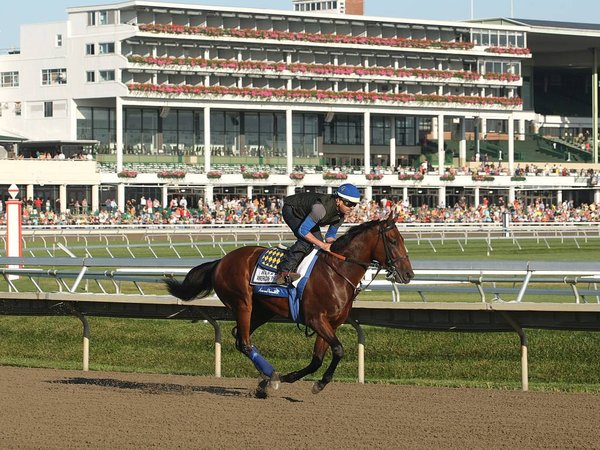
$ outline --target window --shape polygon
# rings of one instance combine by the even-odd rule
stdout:
[[[14,111],[16,116],[21,116],[22,105],[21,102],[15,102],[15,107]]]
[[[17,71],[11,71],[7,72],[1,72],[0,75],[0,87],[18,87],[19,85],[19,72]]]
[[[100,70],[99,73],[99,80],[102,81],[114,81],[115,79],[115,71],[113,70]]]
[[[86,44],[86,46],[85,51],[86,55],[94,55],[95,53],[95,44],[91,43],[92,44]]]
[[[56,40],[55,38],[56,47],[62,47],[63,43],[63,38],[62,34],[56,34]]]
[[[96,13],[92,11],[93,12],[88,12],[87,19],[88,17],[88,26],[95,26],[96,24]]]
[[[100,25],[104,25],[108,24],[108,12],[106,11],[100,11],[98,15],[99,15],[99,23]]]
[[[67,72],[66,68],[62,68],[58,69],[42,69],[42,85],[46,85],[65,84],[67,83]]]
[[[53,117],[53,102],[51,101],[48,101],[44,102],[44,117]]]
[[[114,53],[115,51],[115,46],[114,42],[110,42],[106,43],[99,43],[98,47],[99,49],[99,54],[105,54]]]
[[[86,71],[86,82],[91,83],[95,82],[95,72],[93,71]]]

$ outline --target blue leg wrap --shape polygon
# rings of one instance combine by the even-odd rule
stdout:
[[[252,348],[248,355],[257,370],[265,375],[270,378],[273,374],[274,370],[273,366],[257,351],[256,347],[252,346]]]

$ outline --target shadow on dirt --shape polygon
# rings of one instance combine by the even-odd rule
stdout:
[[[227,388],[212,386],[197,386],[163,383],[147,383],[105,378],[94,378],[74,377],[65,379],[49,381],[51,383],[73,385],[84,385],[106,387],[115,389],[136,390],[152,394],[160,394],[167,393],[172,394],[189,395],[194,393],[201,392],[230,397],[244,397],[248,396],[248,389],[242,388]]]

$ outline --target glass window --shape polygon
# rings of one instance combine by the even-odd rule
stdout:
[[[56,38],[55,43],[56,41],[56,47],[62,47],[63,42],[63,38],[62,34],[56,34]]]
[[[86,71],[86,80],[88,83],[92,83],[95,82],[95,72],[93,71]]]
[[[17,71],[11,71],[9,72],[1,72],[0,75],[0,86],[3,87],[18,87],[19,85],[19,72]]]
[[[96,25],[96,14],[93,10],[92,12],[88,12],[87,18],[88,20],[88,26],[92,26]]]
[[[86,44],[85,51],[86,55],[94,55],[95,53],[95,44],[91,43],[87,43],[89,44]]]
[[[44,102],[44,117],[53,117],[53,102],[51,101],[48,101]]]
[[[106,11],[100,11],[98,14],[99,19],[99,23],[100,25],[104,25],[108,24],[108,12]]]
[[[115,52],[115,46],[114,42],[109,42],[105,43],[100,43],[98,44],[99,54],[110,54]]]
[[[62,68],[58,69],[42,69],[42,85],[67,84],[67,72],[66,68]]]
[[[113,70],[100,70],[99,73],[99,77],[100,81],[114,81],[115,79],[115,71]]]

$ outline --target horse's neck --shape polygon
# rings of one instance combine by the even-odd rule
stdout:
[[[351,241],[342,249],[340,253],[344,255],[345,257],[353,259],[357,261],[368,263],[370,262],[371,249],[371,245],[367,244],[368,239],[361,239],[360,236],[357,236]]]

